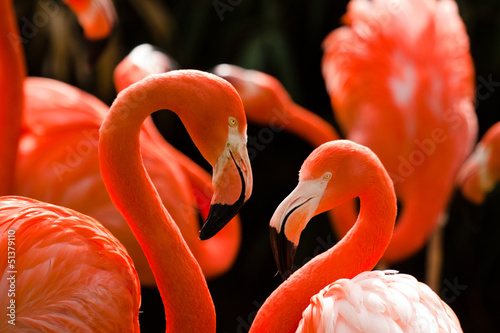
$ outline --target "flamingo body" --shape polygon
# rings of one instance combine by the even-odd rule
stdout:
[[[305,310],[296,332],[304,333],[325,332],[421,332],[461,332],[460,324],[453,311],[427,285],[417,281],[413,276],[405,274],[399,274],[395,271],[385,270],[387,271],[369,271],[363,272],[351,279],[340,279],[322,289],[319,293],[313,296],[309,305]]]
[[[0,231],[2,248],[7,249],[8,240],[13,239],[13,244],[8,244],[15,252],[15,265],[7,268],[7,259],[0,264],[2,275],[0,289],[5,295],[0,302],[3,308],[7,308],[11,298],[7,297],[10,284],[9,276],[15,275],[15,325],[9,324],[4,317],[0,322],[0,331],[5,332],[33,331],[56,332],[139,332],[140,285],[139,280],[132,261],[125,249],[114,236],[95,220],[73,210],[22,197],[0,197]]]
[[[388,277],[388,283],[383,282],[382,272],[368,273],[382,256],[391,240],[396,214],[396,198],[392,181],[378,158],[370,149],[348,140],[335,140],[324,144],[315,149],[304,162],[300,170],[298,185],[280,204],[273,215],[270,224],[271,244],[280,274],[286,279],[266,300],[259,310],[249,332],[295,332],[304,317],[300,332],[351,332],[382,332],[389,331],[402,332],[411,327],[430,330],[424,332],[440,332],[439,327],[457,328],[461,332],[456,316],[440,301],[438,296],[427,287],[423,287],[407,276],[398,274]],[[360,208],[356,223],[340,241],[327,251],[315,257],[292,274],[293,258],[302,232],[312,217],[356,197],[360,199]],[[429,299],[435,300],[427,304]]]

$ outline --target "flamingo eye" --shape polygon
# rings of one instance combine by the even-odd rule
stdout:
[[[238,125],[238,121],[233,117],[229,117],[229,120],[228,121],[230,126],[234,127]]]
[[[327,180],[331,179],[332,175],[330,172],[326,172],[323,176],[323,179]]]

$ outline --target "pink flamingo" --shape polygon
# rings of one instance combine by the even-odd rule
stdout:
[[[395,228],[393,238],[382,259],[383,264],[393,264],[409,258],[425,246],[431,235],[442,230],[437,226],[443,221],[458,170],[466,157],[472,149],[477,136],[477,119],[473,108],[474,92],[474,68],[469,49],[469,41],[455,2],[450,0],[442,1],[431,0],[419,1],[409,0],[396,2],[384,0],[375,2],[361,1],[350,1],[343,21],[346,25],[331,32],[324,40],[323,74],[336,118],[347,138],[371,148],[379,157],[393,179],[402,209]],[[429,281],[433,288],[437,288],[439,277],[438,270],[441,253],[429,251],[436,261],[431,264]],[[338,221],[337,229],[342,236],[351,228],[353,221]]]
[[[142,122],[153,112],[159,109],[172,109],[179,115],[202,154],[213,167],[214,181],[214,205],[231,204],[244,188],[244,201],[251,195],[252,177],[246,149],[246,122],[240,98],[230,84],[211,74],[187,70],[152,76],[127,88],[117,97],[100,129],[99,160],[104,180],[114,203],[126,219],[146,254],[156,279],[164,305],[168,332],[215,332],[215,309],[202,271],[187,245],[176,223],[164,206],[148,175],[141,158],[140,135]],[[138,331],[139,284],[132,262],[119,242],[93,219],[71,210],[19,197],[3,197],[0,201],[2,246],[7,246],[10,235],[15,234],[16,258],[16,301],[35,299],[38,303],[20,302],[16,312],[16,327],[2,321],[1,326],[7,330],[38,330],[129,331]],[[10,281],[2,278],[0,290],[7,291]],[[144,103],[136,104],[137,93],[147,96]],[[9,269],[4,261],[1,265],[5,276]]]
[[[259,310],[249,332],[365,332],[369,331],[384,332],[461,332],[460,324],[452,310],[427,286],[416,281],[413,277],[391,271],[365,272],[372,269],[381,257],[390,242],[396,216],[396,197],[391,179],[378,158],[370,149],[347,140],[339,140],[326,143],[315,149],[304,162],[300,171],[298,185],[277,208],[270,222],[271,243],[279,271],[287,279],[271,294]],[[292,274],[293,256],[298,245],[301,232],[312,217],[355,197],[360,198],[360,212],[354,226],[335,246],[314,258]]]

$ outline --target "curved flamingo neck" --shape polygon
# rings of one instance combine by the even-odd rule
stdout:
[[[168,109],[180,112],[184,111],[182,99],[170,90],[178,84],[182,84],[182,75],[166,80],[162,79],[148,79],[134,85],[120,93],[110,109],[109,113],[100,130],[99,155],[102,175],[111,198],[127,221],[141,246],[151,266],[164,304],[168,332],[215,332],[215,309],[205,279],[199,266],[182,237],[178,227],[164,207],[144,167],[140,153],[140,129],[143,122],[150,114],[160,109]],[[197,88],[184,86],[192,91]]]
[[[0,12],[3,16],[0,20],[0,85],[1,89],[0,118],[0,158],[2,162],[0,174],[0,195],[12,194],[16,156],[21,127],[21,123],[23,107],[23,82],[26,75],[25,63],[22,45],[22,41],[19,32],[12,0],[0,0]]]
[[[305,265],[294,273],[273,292],[259,310],[252,325],[250,332],[295,332],[302,315],[303,310],[308,306],[311,297],[329,284],[341,278],[352,278],[361,272],[372,269],[383,254],[391,238],[396,216],[396,198],[391,180],[383,170],[378,170],[377,181],[363,193],[359,196],[361,204],[358,218],[355,224],[345,237],[329,250],[311,260]]]

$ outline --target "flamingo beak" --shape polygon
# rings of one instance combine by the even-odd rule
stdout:
[[[317,210],[328,182],[322,179],[312,180],[300,181],[296,188],[289,194],[277,208],[271,219],[270,226],[270,235],[271,245],[279,273],[285,281],[292,273],[294,258],[301,234],[304,229],[313,216],[317,214]]]
[[[204,240],[209,239],[218,233],[240,210],[251,195],[253,183],[249,158],[246,148],[246,144],[233,146],[229,144],[213,168],[213,179],[214,193],[207,218],[200,232],[199,239]]]

